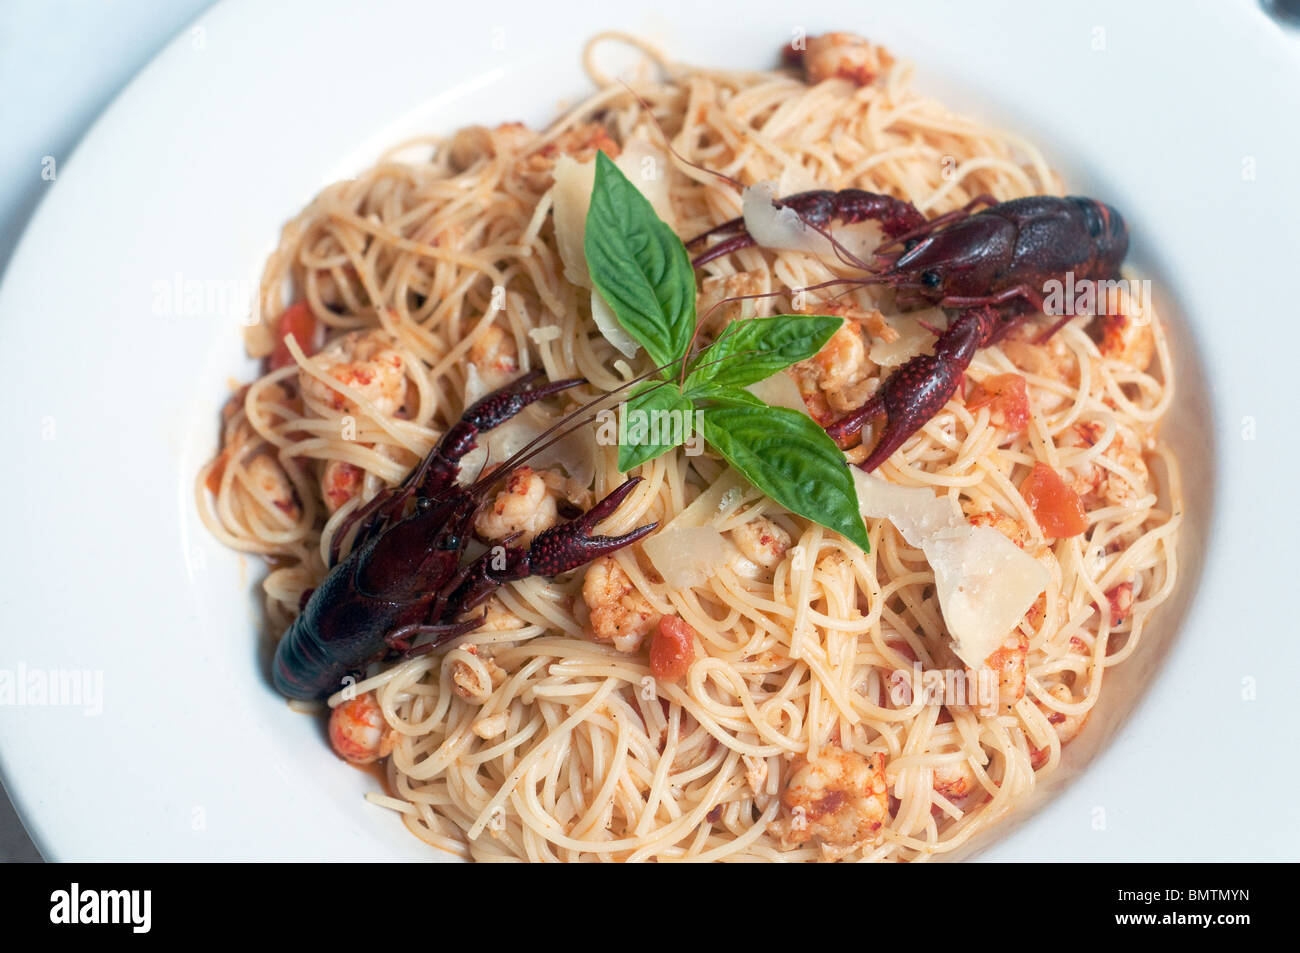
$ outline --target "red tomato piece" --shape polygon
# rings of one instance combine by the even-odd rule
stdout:
[[[1042,463],[1037,463],[1021,485],[1020,491],[1031,508],[1043,532],[1049,537],[1062,538],[1081,534],[1087,529],[1088,519],[1081,499],[1056,471]]]
[[[651,671],[655,678],[667,681],[676,681],[685,675],[694,660],[694,641],[695,633],[691,626],[675,615],[668,615],[661,618],[651,642],[649,653]]]
[[[1030,413],[1025,379],[1020,374],[1008,373],[991,376],[975,384],[974,392],[966,405],[969,410],[973,411],[990,404],[990,418],[994,425],[1010,433],[1022,432],[1028,424]]]
[[[288,366],[294,362],[284,338],[292,335],[307,356],[314,354],[317,322],[309,304],[303,299],[290,305],[281,315],[277,323],[277,344],[268,359],[267,370],[275,370]]]

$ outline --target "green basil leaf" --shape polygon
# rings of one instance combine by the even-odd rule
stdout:
[[[689,395],[705,385],[739,388],[758,382],[793,364],[811,357],[820,351],[843,323],[842,317],[811,315],[780,315],[769,318],[757,318],[733,322],[716,342],[704,350],[685,383],[685,392]]]
[[[693,433],[694,421],[693,406],[674,383],[642,384],[622,409],[624,423],[620,430],[618,466],[620,472],[625,472],[652,460],[689,439]]]
[[[841,534],[867,552],[871,544],[859,509],[854,482],[844,455],[822,428],[802,414],[783,408],[755,407],[752,403],[728,400],[717,392],[710,398],[715,402],[703,411],[702,429],[705,439],[733,466],[765,494],[789,510]]]
[[[769,405],[756,395],[746,390],[732,387],[721,387],[706,383],[687,396],[698,406],[702,405],[705,410],[711,402],[734,403],[740,403],[759,408],[769,408]]]
[[[668,225],[660,220],[649,202],[608,157],[598,151],[594,186],[586,223],[584,247],[592,282],[628,333],[640,343],[657,365],[666,365],[685,356],[695,330],[695,278],[685,246]],[[671,377],[674,369],[668,369],[664,375]]]

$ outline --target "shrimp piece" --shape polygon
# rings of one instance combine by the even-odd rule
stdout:
[[[328,734],[332,748],[339,756],[354,764],[369,764],[388,756],[395,745],[395,734],[385,721],[374,692],[366,692],[352,699],[343,702],[332,711],[329,719]]]
[[[855,320],[847,320],[835,333],[817,355],[793,365],[790,369],[810,413],[820,423],[827,423],[834,417],[859,407],[869,399],[878,387],[877,366],[870,360],[860,325]]]
[[[499,632],[525,628],[526,623],[506,607],[498,597],[492,595],[482,606],[481,613],[484,617],[484,622],[478,631],[488,631]],[[481,612],[477,609],[471,613]]]
[[[508,674],[490,656],[480,654],[476,646],[470,646],[465,650],[476,659],[477,665],[461,659],[455,661],[452,668],[452,677],[453,689],[460,698],[473,704],[481,705],[486,702],[496,688],[505,682]]]
[[[1038,340],[1042,333],[1042,327],[1031,323],[1022,323],[1012,328],[1001,342],[1000,347],[1005,356],[1018,368],[1026,373],[1076,386],[1079,379],[1079,369],[1077,357],[1067,344],[1062,335],[1054,335],[1044,343]],[[1055,395],[1038,394],[1039,402]]]
[[[492,503],[483,509],[475,520],[475,529],[478,535],[487,540],[499,540],[518,535],[517,544],[525,547],[540,533],[554,525],[559,518],[556,497],[543,476],[529,467],[521,466],[510,475],[504,488],[497,494]]]
[[[521,122],[516,121],[499,124],[494,130],[489,130],[489,138],[492,154],[499,157],[527,151],[540,135]]]
[[[1034,539],[1033,535],[1025,525],[1011,516],[996,510],[987,510],[968,514],[968,522],[975,527],[987,526],[996,529],[1022,550],[1031,549],[1030,545]]]
[[[269,500],[274,508],[283,514],[283,522],[290,524],[297,523],[302,514],[294,487],[284,469],[274,457],[268,454],[259,454],[248,463],[245,470],[248,482]]]
[[[1134,582],[1125,580],[1105,592],[1110,611],[1110,623],[1112,628],[1116,628],[1122,625],[1127,619],[1132,610]]]
[[[834,32],[808,38],[801,57],[806,82],[811,86],[833,78],[849,80],[859,86],[869,85],[893,64],[894,58],[886,49],[852,33],[844,32]]]
[[[486,380],[496,380],[515,373],[518,369],[518,349],[514,337],[497,324],[489,324],[479,335],[469,349],[468,356],[469,360]]]
[[[1105,358],[1129,365],[1139,371],[1145,371],[1150,365],[1155,353],[1155,338],[1150,319],[1141,300],[1135,301],[1127,289],[1119,288],[1117,300],[1107,301],[1107,308],[1111,313],[1100,315],[1097,320],[1100,336],[1098,347],[1101,355]]]
[[[744,557],[763,570],[772,570],[784,559],[792,541],[790,535],[783,529],[765,517],[757,517],[731,530],[731,539]]]
[[[1143,459],[1137,440],[1125,428],[1117,428],[1111,441],[1100,457],[1132,475],[1136,483],[1104,464],[1097,458],[1071,466],[1065,457],[1066,480],[1073,479],[1072,488],[1083,500],[1088,510],[1102,505],[1131,506],[1145,493],[1149,477],[1149,471]],[[1084,449],[1094,447],[1106,431],[1105,425],[1098,421],[1083,421],[1058,437],[1058,446],[1063,449],[1079,448]]]
[[[320,468],[320,480],[321,496],[328,511],[331,515],[361,492],[367,471],[360,466],[336,459],[327,459]],[[413,455],[403,447],[385,444],[376,446],[372,444],[358,444],[360,446],[375,450],[380,456],[401,464],[414,465]]]
[[[967,759],[956,761],[949,761],[936,765],[933,769],[932,789],[937,794],[951,801],[959,800],[972,792],[977,782],[975,773]]]
[[[1004,712],[1022,699],[1025,695],[1027,674],[1027,660],[1029,640],[1023,633],[1015,632],[996,650],[985,659],[985,666],[993,670],[998,679],[998,700],[1000,708]]]
[[[404,404],[406,392],[406,363],[385,331],[372,330],[348,332],[315,355],[316,367],[332,379],[357,391],[380,416],[392,417]],[[300,369],[298,375],[299,387],[308,405],[315,404],[334,412],[359,413],[359,408],[340,391]]]
[[[764,758],[748,755],[742,755],[741,760],[745,770],[746,781],[751,791],[756,797],[763,794],[768,772],[768,761]]]
[[[595,641],[612,643],[618,651],[626,653],[636,652],[642,641],[658,624],[660,615],[643,595],[635,589],[630,578],[613,557],[605,556],[594,561],[586,572],[582,592],[583,599],[590,612],[590,628]]]
[[[603,152],[611,159],[617,159],[622,150],[602,124],[592,122],[578,124],[568,129],[538,150],[523,157],[517,164],[522,181],[531,189],[538,192],[545,192],[553,182],[553,172],[556,159],[562,155],[571,157],[580,164],[594,160],[596,152]]]
[[[323,500],[329,513],[334,513],[360,492],[365,472],[362,468],[344,461],[332,459],[325,462],[320,481]]]
[[[1102,333],[1099,350],[1103,357],[1126,364],[1140,371],[1145,371],[1150,365],[1155,353],[1155,337],[1149,322],[1121,314],[1103,316],[1099,319]]]
[[[510,715],[509,711],[500,711],[493,715],[481,718],[471,724],[471,729],[480,739],[487,740],[504,734],[508,728]]]
[[[767,290],[769,282],[764,273],[759,271],[745,271],[732,274],[705,278],[702,282],[697,305],[697,313],[710,331],[718,332],[736,320],[767,316],[771,310],[771,298],[746,298],[745,296],[762,294]],[[744,300],[728,300],[737,298]]]
[[[781,800],[787,815],[773,825],[784,849],[790,849],[816,838],[823,848],[842,856],[854,848],[875,840],[890,816],[884,754],[879,751],[869,757],[828,744],[814,760],[800,756],[793,762]]]

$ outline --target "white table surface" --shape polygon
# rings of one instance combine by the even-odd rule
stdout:
[[[3,0],[0,4],[0,170],[0,272],[4,268],[31,215],[50,184],[41,174],[45,157],[52,156],[56,165],[66,158],[104,108],[164,44],[184,29],[216,0]],[[36,861],[41,859],[5,796],[0,796],[0,861]]]

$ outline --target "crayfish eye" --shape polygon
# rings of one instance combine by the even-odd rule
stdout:
[[[942,282],[940,275],[936,270],[931,269],[924,272],[921,276],[921,282],[924,287],[928,289],[934,290],[939,288]]]
[[[428,497],[419,497],[416,501],[416,510],[421,513],[427,512],[433,505],[432,499]]]

